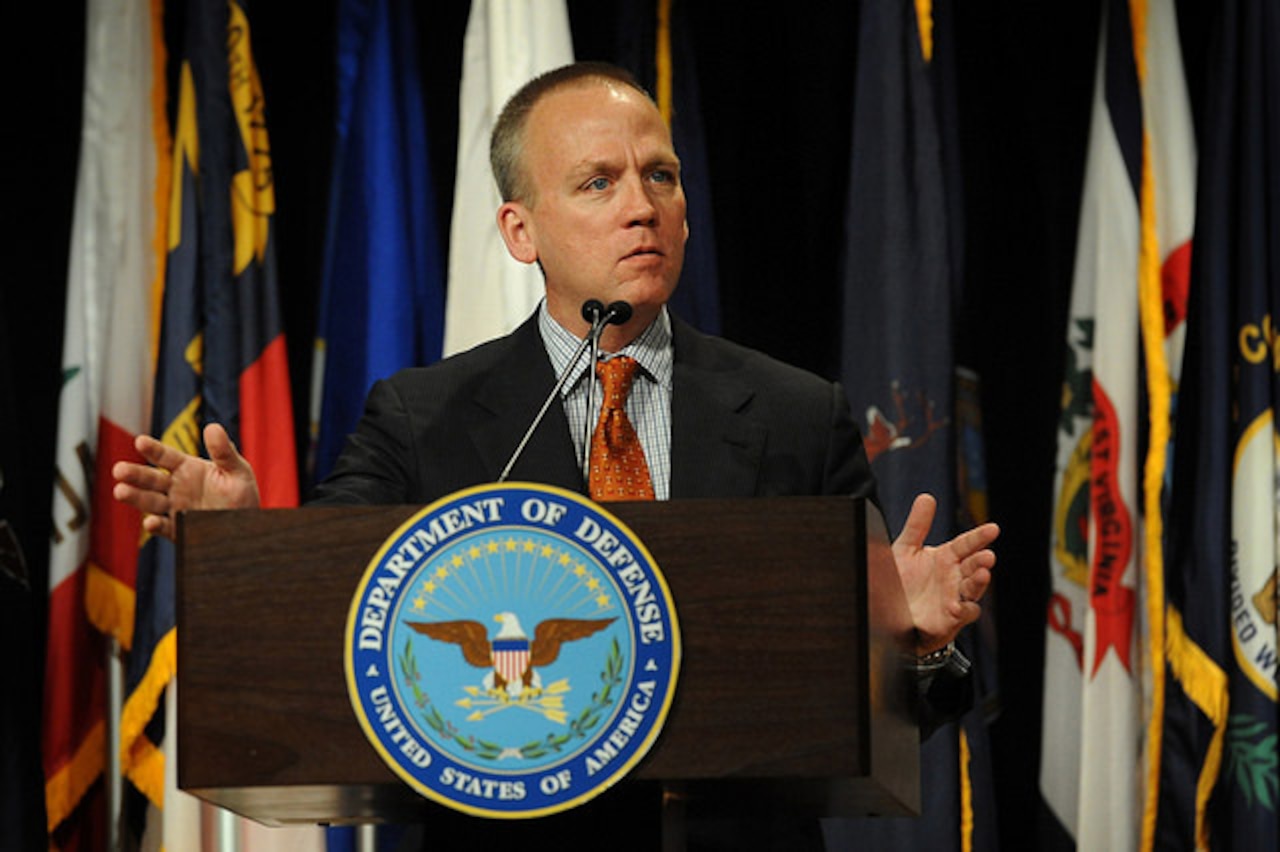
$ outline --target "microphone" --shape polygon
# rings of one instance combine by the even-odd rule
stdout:
[[[589,346],[592,350],[592,364],[598,357],[598,341],[606,325],[623,324],[631,318],[633,310],[631,305],[623,301],[612,302],[607,308],[598,299],[588,299],[582,306],[581,315],[591,326],[586,337],[578,346],[499,476],[497,482],[505,482],[529,441],[585,351]],[[594,380],[588,383],[588,413],[591,409],[591,395],[594,388]],[[585,455],[589,456],[589,433]]]
[[[622,325],[628,322],[631,318],[633,314],[633,307],[627,302],[619,300],[611,303],[606,310],[604,324]]]

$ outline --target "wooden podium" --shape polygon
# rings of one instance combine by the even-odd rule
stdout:
[[[781,498],[612,504],[607,507],[643,540],[668,581],[682,628],[683,658],[674,704],[658,741],[629,778],[657,780],[698,812],[749,813],[755,802],[811,815],[911,815],[919,813],[919,753],[913,676],[903,662],[915,648],[910,618],[879,512],[852,498]],[[357,584],[374,552],[419,506],[192,512],[180,518],[177,596],[179,787],[208,801],[267,824],[419,820],[440,809],[400,781],[380,759],[357,723],[348,698],[342,662],[345,620]]]

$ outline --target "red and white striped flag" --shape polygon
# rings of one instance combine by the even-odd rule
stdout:
[[[146,428],[149,418],[156,302],[164,273],[163,211],[168,197],[168,134],[165,113],[165,58],[160,0],[145,4],[115,0],[91,0],[87,7],[87,39],[82,136],[69,268],[53,513],[55,530],[50,557],[48,643],[42,740],[49,832],[68,819],[106,764],[105,646],[98,631],[111,635],[126,649],[132,639],[136,561],[140,530],[138,513],[112,500],[110,466],[116,460],[133,457],[132,436]],[[101,836],[89,839],[89,847],[106,842]]]

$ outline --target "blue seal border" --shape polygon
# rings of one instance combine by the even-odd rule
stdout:
[[[344,664],[348,693],[358,723],[381,758],[405,783],[430,800],[471,815],[502,819],[534,818],[561,812],[588,802],[621,780],[644,758],[662,730],[674,696],[681,660],[679,624],[669,586],[643,542],[615,516],[580,494],[543,484],[521,482],[483,485],[454,492],[415,513],[384,541],[369,563],[351,600],[344,638]],[[618,708],[584,745],[576,746],[569,758],[523,775],[507,771],[484,772],[443,750],[412,723],[413,711],[402,703],[396,682],[396,651],[392,637],[400,602],[394,599],[401,590],[394,578],[407,590],[428,559],[413,568],[405,568],[401,547],[414,533],[434,523],[435,532],[451,529],[440,520],[458,517],[458,506],[496,505],[501,502],[502,519],[478,528],[484,530],[534,530],[569,537],[589,523],[618,542],[609,555],[625,550],[635,559],[620,566],[601,550],[591,554],[596,568],[621,585],[614,569],[638,567],[652,592],[664,630],[659,641],[650,633],[642,642],[638,608],[624,605],[631,645],[625,652],[627,680],[618,694]],[[526,505],[554,505],[560,514],[553,527],[546,517],[533,520],[524,515]],[[370,608],[386,613],[380,643],[376,649],[368,629]],[[475,526],[453,531],[446,537],[463,539],[476,531]],[[589,768],[594,755],[603,755],[603,767]],[[629,719],[618,725],[618,716],[625,712]]]

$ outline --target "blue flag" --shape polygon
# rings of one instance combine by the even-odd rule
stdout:
[[[930,492],[939,502],[930,543],[945,541],[954,535],[960,499],[957,481],[956,361],[953,328],[959,309],[959,222],[952,149],[945,132],[952,110],[945,107],[947,68],[953,46],[948,4],[933,4],[934,20],[921,27],[914,4],[887,1],[863,3],[860,14],[849,195],[845,224],[841,377],[862,432],[890,529],[900,529],[918,492]],[[945,725],[922,745],[921,818],[826,822],[828,845],[867,843],[870,848],[931,849],[996,848],[994,807],[985,724],[978,710],[963,725]],[[971,480],[981,480],[980,471],[969,471]]]
[[[429,363],[440,358],[443,332],[444,288],[430,172],[424,100],[419,69],[413,7],[407,0],[343,0],[339,7],[337,128],[315,379],[312,390],[313,482],[326,476],[362,413],[364,399],[372,384],[402,368]]]
[[[707,334],[719,334],[721,330],[717,259],[709,168],[688,6],[678,0],[637,0],[621,5],[616,12],[617,43],[612,61],[629,70],[646,89],[653,93],[670,124],[674,147],[681,161],[681,179],[685,192],[690,233],[680,282],[668,305],[672,311]],[[665,19],[667,26],[660,31],[659,18]]]
[[[1280,523],[1280,446],[1277,442],[1277,416],[1280,412],[1280,261],[1275,248],[1280,245],[1280,109],[1280,10],[1266,0],[1227,0],[1216,8],[1215,36],[1211,44],[1183,373],[1178,405],[1170,517],[1166,527],[1167,669],[1155,847],[1161,849],[1278,849],[1277,808],[1280,802],[1277,762],[1277,530]]]

